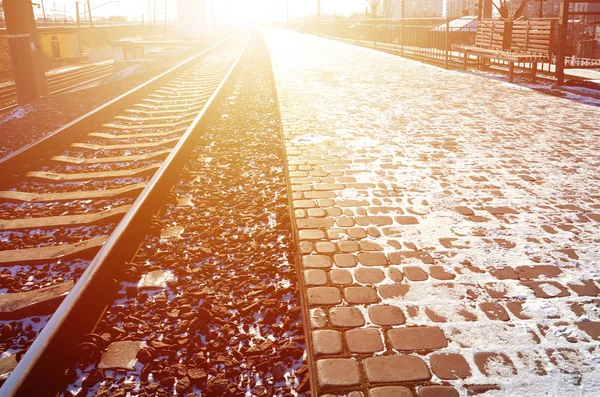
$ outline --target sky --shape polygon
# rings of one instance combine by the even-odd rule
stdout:
[[[273,21],[273,20],[282,21],[286,20],[286,0],[214,0],[217,20],[224,23],[231,21],[235,23],[243,22],[247,23]],[[107,17],[113,15],[125,16],[130,20],[141,20],[143,14],[146,21],[150,21],[153,16],[153,5],[156,4],[156,20],[164,20],[165,0],[121,0],[117,1],[101,0],[90,0],[93,17],[102,16]],[[368,0],[321,0],[322,14],[338,14],[349,15],[354,11],[363,13]],[[43,0],[46,17],[75,18],[76,0]],[[289,0],[289,5],[290,18],[298,18],[317,13],[317,0]],[[177,0],[167,0],[167,18],[171,20],[177,17]],[[79,0],[80,13],[84,13],[84,4],[88,0]],[[35,7],[36,17],[42,17],[42,7]],[[41,5],[42,0],[32,0]]]

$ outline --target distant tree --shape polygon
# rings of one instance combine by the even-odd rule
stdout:
[[[375,18],[376,18],[378,14],[377,13],[379,4],[381,0],[368,0],[368,3],[371,10],[372,17]]]
[[[502,18],[506,20],[515,20],[521,17],[525,10],[529,0],[522,0],[518,8],[517,7],[515,11],[515,2],[508,0],[496,0],[492,3]]]
[[[383,17],[387,19],[389,19],[393,18],[394,4],[394,0],[382,0],[382,9]]]
[[[522,0],[518,8],[515,8],[516,2],[508,0],[494,0],[493,4],[496,9],[504,21],[503,46],[503,50],[510,50],[512,43],[512,34],[514,21],[520,18],[523,14],[527,6],[528,0]]]

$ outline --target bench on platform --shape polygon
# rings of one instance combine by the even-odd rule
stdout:
[[[552,58],[552,48],[554,32],[554,20],[518,20],[513,22],[512,39],[510,50],[503,50],[503,37],[505,22],[501,20],[480,20],[477,25],[476,42],[474,46],[453,45],[453,49],[463,52],[464,56],[463,70],[466,70],[469,55],[474,55],[479,58],[494,59],[509,62],[509,83],[514,81],[514,63],[531,63],[533,80],[535,80],[538,62],[549,62]]]

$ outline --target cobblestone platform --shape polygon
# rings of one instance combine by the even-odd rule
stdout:
[[[310,322],[309,347],[318,395],[449,397],[482,394],[489,396],[595,396],[600,386],[600,173],[600,109],[485,78],[442,69],[358,47],[290,32],[263,30],[272,58],[284,129],[304,279],[303,286]]]

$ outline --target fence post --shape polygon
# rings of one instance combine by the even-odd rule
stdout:
[[[564,75],[567,35],[568,24],[569,10],[569,0],[561,0],[560,6],[559,17],[559,33],[557,51],[556,70],[555,70],[557,81],[557,85],[564,85]]]
[[[377,47],[377,38],[378,34],[377,27],[377,22],[375,19],[374,24],[374,48],[376,51]]]
[[[93,28],[92,14],[91,11],[90,2],[91,1],[87,0],[87,8],[89,16],[90,22],[90,27]]]
[[[400,39],[401,45],[401,56],[404,56],[404,15],[401,21]]]
[[[79,7],[79,3],[80,2],[76,1],[76,24],[77,28],[80,28],[80,16]]]
[[[449,24],[450,20],[447,16],[446,20],[445,33],[445,69],[448,69],[449,65]]]

